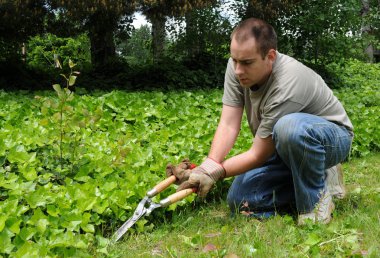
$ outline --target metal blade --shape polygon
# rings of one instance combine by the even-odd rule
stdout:
[[[135,224],[142,216],[146,214],[147,209],[144,207],[146,202],[150,200],[148,197],[144,197],[144,198],[139,204],[134,213],[132,217],[125,222],[115,233],[112,237],[111,240],[111,241],[115,243],[117,241],[125,234],[127,230]]]
[[[143,213],[138,216],[134,216],[124,223],[115,233],[112,238],[112,241],[115,242],[119,240],[127,231],[127,230],[135,224],[138,220],[138,219],[144,215],[144,213]]]

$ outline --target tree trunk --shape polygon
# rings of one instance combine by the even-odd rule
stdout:
[[[22,62],[25,63],[26,63],[26,56],[27,54],[26,49],[26,45],[23,41],[22,46],[22,51],[21,49],[22,58]]]
[[[374,48],[372,42],[369,42],[369,43],[365,50],[364,51],[366,54],[370,63],[373,63],[374,59]],[[362,8],[360,12],[360,13],[363,19],[369,13],[370,9],[370,7],[369,0],[361,0],[362,4]],[[368,24],[362,24],[362,28],[361,29],[363,36],[370,34],[371,34],[371,26]]]
[[[99,13],[91,17],[91,21],[89,24],[89,35],[91,46],[91,60],[92,64],[95,69],[105,66],[109,61],[113,60],[116,56],[114,37],[114,33],[117,23],[116,19],[110,15]]]
[[[153,62],[155,63],[159,63],[162,59],[164,55],[165,40],[166,32],[165,27],[166,17],[157,12],[156,13],[152,12],[147,14],[147,17],[150,21],[152,25],[152,38],[153,58]]]
[[[189,58],[192,60],[199,56],[200,55],[203,48],[203,43],[202,45],[203,40],[200,37],[198,31],[197,18],[193,12],[189,12],[185,14],[186,28],[186,44],[188,48],[188,49],[187,53]]]

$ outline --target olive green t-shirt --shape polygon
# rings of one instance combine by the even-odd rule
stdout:
[[[255,91],[241,86],[234,72],[233,62],[231,58],[229,59],[225,75],[223,104],[236,107],[244,107],[246,112],[249,125],[253,135],[257,135],[263,139],[271,135],[275,124],[282,116],[292,113],[306,113],[318,116],[337,124],[345,126],[348,130],[352,131],[353,127],[342,105],[321,77],[311,69],[291,57],[277,52],[277,58],[273,65],[272,73],[267,82]]]

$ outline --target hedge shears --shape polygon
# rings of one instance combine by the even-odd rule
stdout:
[[[153,210],[157,208],[164,207],[179,201],[185,198],[196,191],[196,188],[190,189],[185,189],[175,193],[171,195],[157,203],[152,201],[152,197],[153,197],[164,190],[176,181],[176,176],[172,175],[159,183],[146,193],[146,196],[141,200],[131,218],[126,221],[115,233],[110,240],[115,243],[117,241],[125,234],[127,230],[133,226],[142,216],[146,216],[150,215]]]

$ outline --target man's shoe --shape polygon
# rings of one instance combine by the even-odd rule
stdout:
[[[341,164],[337,164],[337,165],[326,170],[326,182],[327,188],[332,196],[338,198],[338,199],[342,199],[344,198],[346,194],[346,190],[344,185],[343,172]]]
[[[318,223],[327,224],[329,223],[331,219],[331,215],[335,207],[330,193],[329,193],[327,189],[326,191],[322,192],[321,197],[319,201],[315,206],[314,210],[309,213],[301,214],[298,217],[298,225],[305,225],[307,221],[310,221],[314,223]]]

